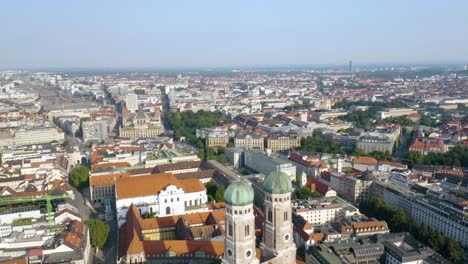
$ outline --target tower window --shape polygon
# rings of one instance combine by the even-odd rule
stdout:
[[[268,221],[271,222],[272,222],[272,212],[270,209],[268,212]]]
[[[228,234],[231,238],[232,237],[233,231],[232,223],[230,222],[229,221],[228,230]]]
[[[250,235],[250,228],[249,227],[251,226],[247,225],[245,227],[245,235],[246,237]]]
[[[287,221],[288,219],[288,212],[284,212],[284,221]]]

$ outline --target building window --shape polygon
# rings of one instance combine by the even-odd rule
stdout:
[[[170,207],[166,207],[166,214],[169,214],[167,215],[171,214],[171,210]]]
[[[250,228],[249,227],[251,226],[247,225],[245,227],[245,235],[246,237],[250,235]]]
[[[228,230],[228,234],[231,238],[232,237],[233,231],[232,223],[230,222],[229,221]]]
[[[268,221],[271,222],[272,222],[272,211],[270,210],[268,210]]]
[[[288,212],[284,212],[284,221],[287,221],[288,219]]]

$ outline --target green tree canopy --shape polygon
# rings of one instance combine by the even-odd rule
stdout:
[[[104,247],[107,242],[110,231],[110,226],[106,223],[105,223],[98,219],[90,219],[85,222],[89,229],[91,243],[94,248],[101,249]]]
[[[212,112],[200,110],[195,113],[191,111],[177,112],[169,112],[165,115],[168,124],[171,129],[174,130],[175,139],[177,140],[181,137],[185,137],[187,141],[193,144],[197,143],[196,133],[196,129],[204,128],[208,128],[225,124],[231,122],[231,120],[227,118],[219,111]]]
[[[79,188],[87,184],[89,177],[89,170],[87,167],[83,166],[74,167],[70,175],[70,180],[73,185],[78,188]]]
[[[216,202],[224,202],[224,197],[225,187],[226,186],[222,185],[217,188],[219,189],[217,189],[214,197],[215,197]]]
[[[408,164],[412,165],[418,164],[431,165],[462,166],[467,167],[468,165],[468,146],[455,146],[445,153],[428,153],[427,155],[423,155],[422,153],[410,151],[407,157]]]
[[[408,217],[401,208],[392,207],[386,204],[383,199],[377,198],[372,198],[362,202],[359,207],[360,211],[367,216],[376,218],[387,222],[389,227],[392,232],[408,232],[415,238],[431,247],[435,251],[454,263],[463,263],[463,258],[464,254],[463,249],[456,240],[444,236],[434,230],[431,229]]]
[[[306,199],[310,197],[312,198],[316,198],[321,197],[320,193],[319,193],[315,191],[311,191],[309,188],[305,187],[301,187],[296,193],[296,197],[299,199]]]

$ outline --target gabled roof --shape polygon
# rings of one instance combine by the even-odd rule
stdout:
[[[154,174],[135,177],[124,177],[116,180],[116,198],[121,199],[133,197],[139,197],[153,195],[157,194],[168,186],[171,185],[177,186],[178,188],[182,188],[179,180],[171,173],[163,173],[159,174]]]
[[[73,211],[67,208],[66,208],[62,210],[56,213],[55,212],[54,218],[56,218],[63,214],[67,213],[72,215],[76,217],[81,219],[81,216]]]
[[[307,181],[307,186],[309,187],[311,191],[316,191],[322,195],[323,196],[325,196],[328,191],[333,190],[329,186],[323,183],[312,177],[307,177],[308,183]]]

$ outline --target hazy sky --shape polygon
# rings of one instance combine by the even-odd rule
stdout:
[[[0,2],[0,67],[161,67],[289,65],[344,64],[351,58],[355,63],[468,62],[468,0],[340,0],[271,1],[241,0],[139,1],[103,1],[99,0],[87,1],[6,0]]]

